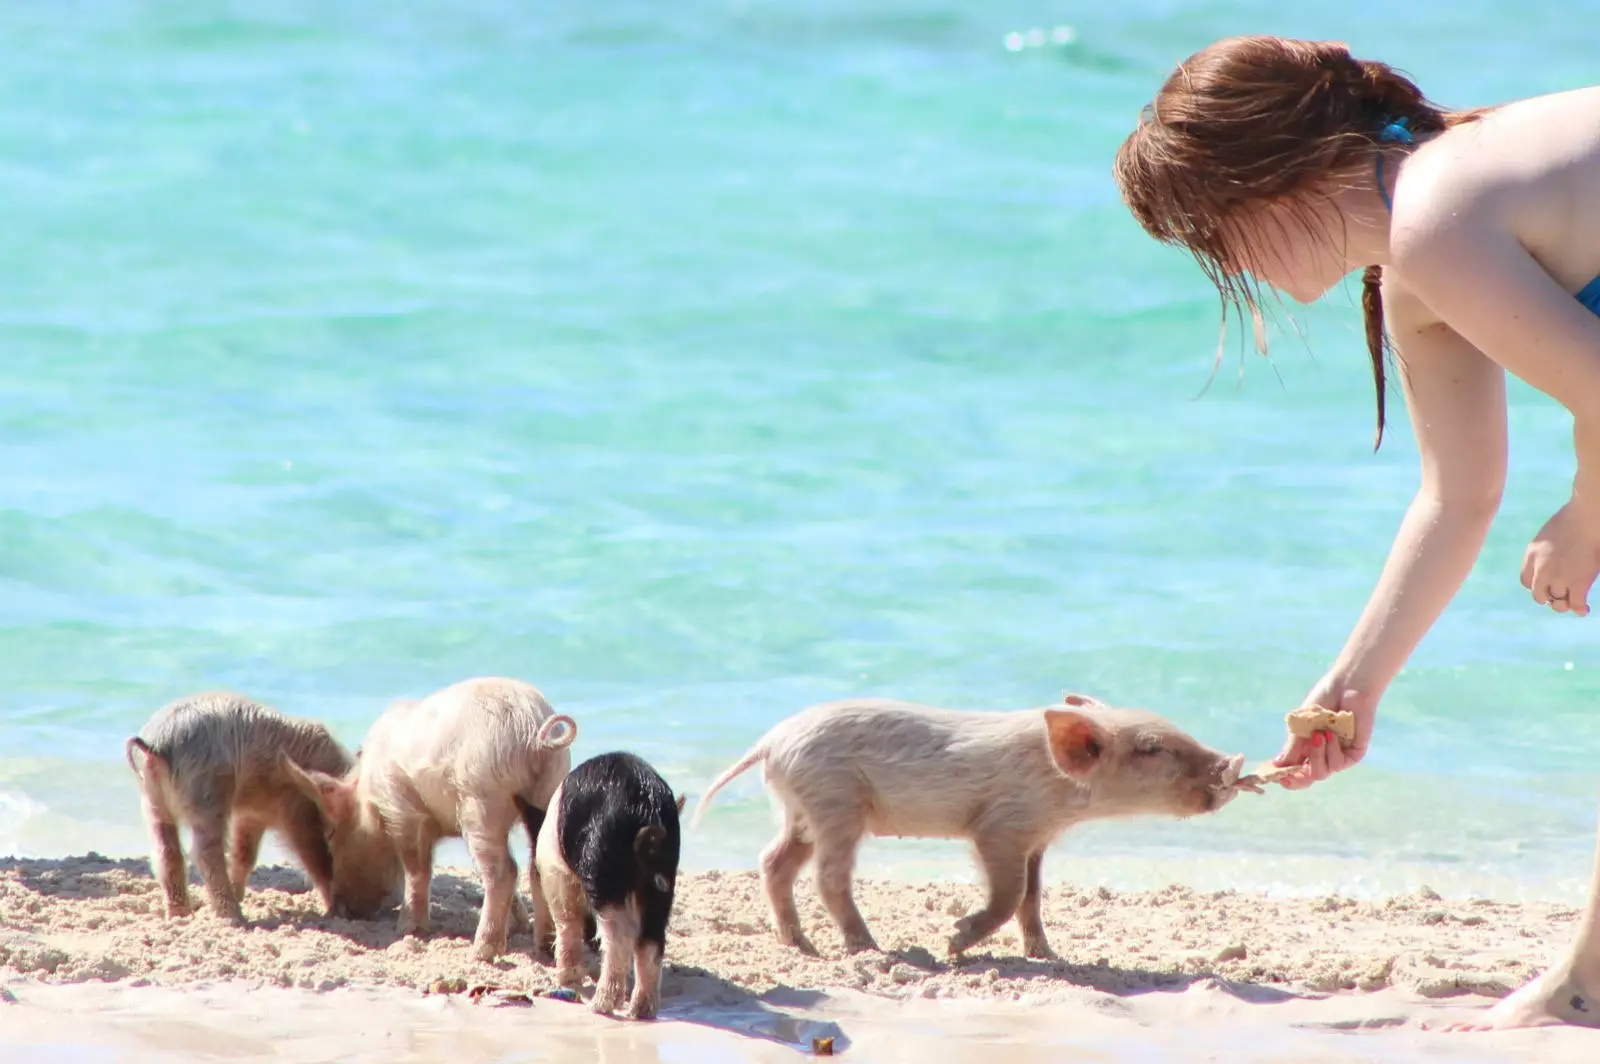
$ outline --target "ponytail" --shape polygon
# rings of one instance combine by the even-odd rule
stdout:
[[[1375,390],[1377,424],[1374,445],[1374,451],[1380,449],[1386,424],[1386,364],[1391,345],[1386,332],[1381,288],[1382,278],[1382,266],[1367,266],[1363,273],[1362,305],[1367,343]]]

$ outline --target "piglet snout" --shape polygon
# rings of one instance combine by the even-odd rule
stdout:
[[[1244,755],[1223,756],[1217,763],[1207,790],[1203,812],[1213,812],[1221,808],[1237,796],[1244,762]]]

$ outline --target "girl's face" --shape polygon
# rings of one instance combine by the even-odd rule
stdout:
[[[1342,217],[1335,205],[1323,196],[1312,196],[1274,201],[1240,210],[1233,226],[1234,264],[1257,280],[1305,305],[1315,301],[1336,285],[1352,270],[1341,249]]]

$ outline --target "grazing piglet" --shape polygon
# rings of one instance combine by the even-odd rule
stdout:
[[[316,772],[298,773],[301,785],[319,804],[341,851],[366,855],[339,884],[340,894],[360,916],[369,917],[384,904],[404,871],[404,898],[398,926],[401,934],[428,932],[433,851],[440,838],[462,836],[484,884],[484,900],[474,941],[474,957],[485,962],[504,954],[516,900],[516,865],[508,846],[508,834],[520,818],[534,847],[550,800],[570,766],[569,747],[578,730],[571,716],[556,715],[541,693],[529,683],[504,678],[478,678],[449,686],[421,701],[397,701],[369,728],[353,772],[343,778]],[[537,952],[553,933],[536,871],[529,867]]]
[[[278,832],[306,871],[328,914],[338,913],[336,882],[338,867],[317,804],[306,797],[284,765],[337,775],[349,770],[353,759],[320,723],[287,716],[235,693],[207,692],[176,700],[161,708],[125,746],[126,757],[139,782],[144,816],[154,844],[152,867],[164,891],[168,917],[191,913],[179,824],[189,826],[210,909],[215,915],[235,924],[244,923],[240,904],[266,830]]]
[[[765,779],[783,808],[783,827],[761,857],[762,876],[780,943],[815,953],[802,932],[792,889],[806,861],[815,856],[818,893],[852,953],[878,948],[853,899],[852,878],[856,852],[863,835],[971,839],[988,882],[986,907],[959,920],[947,946],[954,955],[986,939],[1015,914],[1030,958],[1051,956],[1040,914],[1042,853],[1065,829],[1088,820],[1135,814],[1193,815],[1217,810],[1234,796],[1243,756],[1229,757],[1201,744],[1158,716],[1141,711],[1111,708],[1085,695],[1067,695],[1063,707],[1000,713],[959,712],[888,700],[847,701],[814,706],[776,725],[739,761],[712,784],[697,807],[696,822],[717,789],[756,764],[765,761]]]
[[[586,920],[598,917],[602,947],[602,967],[592,1004],[594,1012],[610,1015],[624,1004],[630,958],[636,980],[627,1015],[638,1020],[653,1019],[659,1011],[661,972],[667,926],[673,902],[680,845],[679,815],[684,803],[649,764],[630,753],[608,753],[583,762],[568,775],[553,799],[554,815],[545,819],[536,851],[537,869],[556,924],[556,961],[561,985],[576,987],[583,982],[582,962]]]

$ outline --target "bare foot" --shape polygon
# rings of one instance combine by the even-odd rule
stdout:
[[[1588,1027],[1600,1027],[1600,983],[1590,983],[1575,976],[1567,966],[1561,965],[1550,969],[1492,1007],[1477,1021],[1450,1025],[1445,1029],[1455,1031],[1485,1031],[1567,1024]]]

